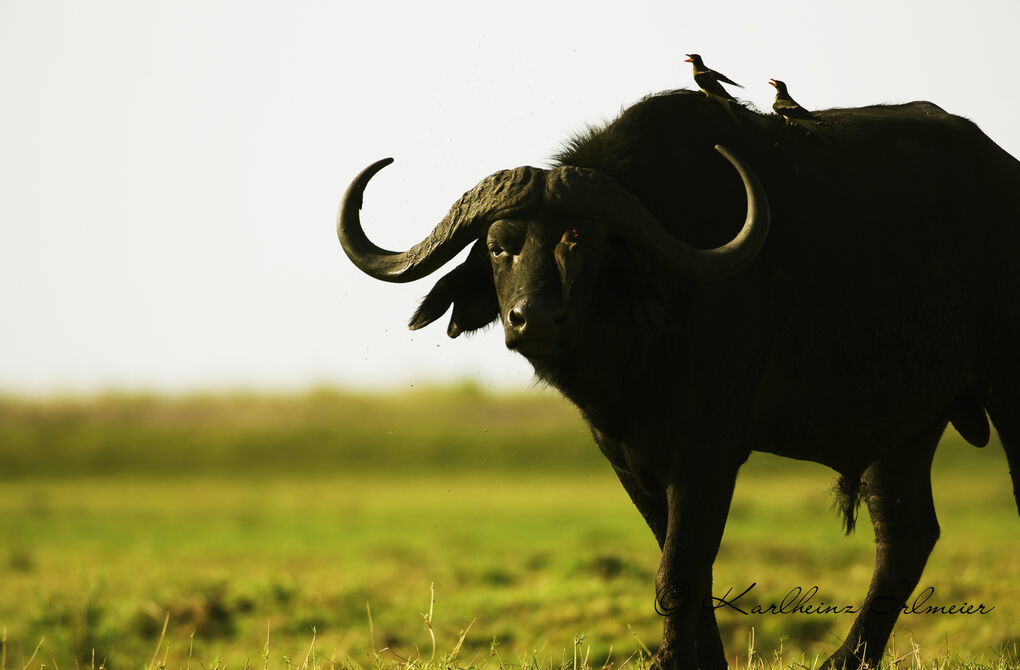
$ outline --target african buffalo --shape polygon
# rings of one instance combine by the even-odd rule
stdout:
[[[754,450],[827,464],[840,475],[836,493],[847,532],[853,530],[859,500],[865,499],[876,534],[876,568],[860,614],[827,667],[878,663],[900,610],[875,604],[905,598],[915,587],[939,533],[931,492],[930,467],[939,438],[950,421],[977,447],[989,440],[988,414],[1002,437],[1020,510],[1020,165],[970,122],[927,102],[819,111],[827,141],[785,126],[780,117],[739,109],[737,122],[699,92],[677,91],[648,96],[602,127],[591,129],[569,141],[551,169],[521,167],[494,173],[464,195],[424,241],[405,252],[383,251],[366,238],[358,217],[365,185],[390,159],[372,164],[354,179],[341,203],[337,231],[346,254],[363,272],[383,281],[406,282],[428,276],[473,242],[467,259],[439,280],[410,320],[412,330],[428,325],[453,305],[450,337],[502,320],[507,347],[527,357],[538,377],[559,389],[578,409],[662,548],[655,605],[664,616],[663,640],[654,660],[659,668],[724,668],[727,662],[712,608],[704,607],[738,469]]]

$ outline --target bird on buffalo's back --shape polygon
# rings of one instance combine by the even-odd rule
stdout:
[[[829,143],[819,127],[823,123],[813,113],[802,106],[790,96],[786,83],[776,79],[770,79],[769,84],[776,88],[776,96],[773,106],[774,111],[785,119],[786,125],[799,125],[823,142]]]
[[[707,67],[699,54],[686,54],[687,58],[684,62],[692,62],[694,79],[700,90],[708,97],[714,100],[724,107],[735,122],[736,118],[731,106],[737,100],[721,85],[724,83],[742,88],[742,85],[738,84],[723,74]]]

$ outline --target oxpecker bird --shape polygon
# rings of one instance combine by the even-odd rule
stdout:
[[[777,91],[775,100],[772,107],[776,113],[783,117],[787,125],[799,125],[823,142],[828,142],[819,128],[821,121],[810,111],[803,107],[790,96],[785,82],[775,79],[770,79],[769,82]]]
[[[736,102],[732,95],[722,86],[721,82],[743,88],[740,84],[733,81],[723,74],[706,67],[700,54],[686,54],[688,58],[683,61],[693,63],[693,77],[700,90],[708,97],[716,101],[724,107],[732,118],[736,121],[736,116],[732,110],[731,103]]]

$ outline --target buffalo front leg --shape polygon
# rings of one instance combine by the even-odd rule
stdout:
[[[872,581],[860,612],[843,644],[822,668],[856,668],[862,666],[877,667],[901,609],[919,581],[928,557],[940,534],[932,496],[930,472],[934,453],[945,426],[942,422],[901,445],[868,468],[862,477],[867,505],[874,529],[876,546],[876,563]]]
[[[672,472],[666,488],[667,516],[666,534],[662,546],[662,557],[656,580],[656,610],[664,619],[662,643],[653,660],[652,666],[664,670],[713,670],[727,667],[711,601],[712,566],[723,534],[739,463],[713,461],[684,463],[678,472]]]
[[[665,496],[649,493],[632,474],[620,468],[615,468],[619,479],[656,538],[660,550],[664,549],[667,534],[668,506]],[[715,614],[715,608],[706,608],[701,610],[698,618],[696,638],[698,665],[702,670],[722,670],[727,667],[724,650]]]

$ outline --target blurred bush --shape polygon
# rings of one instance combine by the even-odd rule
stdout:
[[[485,393],[471,384],[445,388],[414,389],[396,394],[355,393],[333,389],[318,389],[298,394],[233,393],[180,395],[124,394],[36,399],[0,396],[0,478],[135,474],[157,475],[323,473],[391,470],[395,473],[502,468],[528,470],[605,468],[604,462],[576,410],[554,392],[546,391],[493,395]]]
[[[291,394],[241,392],[210,394],[167,395],[124,393],[69,397],[33,398],[0,395],[0,478],[127,475],[188,476],[206,473],[217,476],[300,474],[304,475],[379,472],[402,476],[463,471],[580,472],[606,471],[607,465],[576,409],[554,391],[539,389],[514,393],[487,393],[471,383],[439,388],[414,388],[398,393],[362,393],[326,388]],[[966,467],[1001,467],[1001,446],[996,443],[984,450],[974,450],[950,429],[944,438],[938,461]],[[792,471],[813,466],[776,457],[755,455],[753,469]]]

